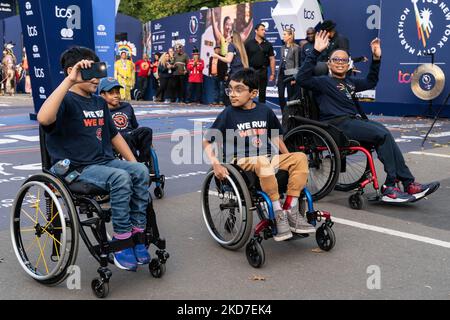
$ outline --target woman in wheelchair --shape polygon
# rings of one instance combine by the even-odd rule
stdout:
[[[263,191],[269,195],[275,214],[277,233],[273,238],[277,241],[283,241],[293,237],[292,232],[302,234],[315,233],[315,229],[301,214],[298,208],[299,197],[306,184],[308,175],[308,162],[306,156],[302,153],[289,153],[279,135],[282,130],[280,123],[274,112],[268,106],[252,101],[258,96],[258,80],[253,70],[246,69],[237,73],[232,77],[226,93],[230,98],[232,106],[227,107],[217,118],[213,125],[206,133],[204,143],[205,151],[213,166],[215,176],[220,180],[226,179],[230,174],[227,169],[222,165],[213,149],[213,143],[216,142],[223,146],[223,157],[226,163],[234,163],[243,170],[253,172],[258,176]],[[278,169],[289,172],[289,179],[287,197],[283,206],[281,205],[278,184],[275,174]],[[271,143],[281,155],[270,156],[272,152]]]
[[[46,133],[47,149],[54,164],[63,159],[70,159],[73,168],[81,172],[77,181],[94,185],[108,192],[110,196],[112,219],[114,234],[113,240],[121,249],[114,253],[114,262],[118,268],[133,271],[137,270],[138,264],[148,264],[151,259],[147,249],[141,237],[147,224],[147,217],[146,212],[149,201],[148,185],[150,180],[146,166],[138,162],[123,138],[118,132],[113,122],[106,102],[101,98],[94,95],[99,84],[99,79],[83,80],[81,74],[81,70],[90,68],[94,62],[100,60],[91,49],[77,47],[67,50],[62,57],[61,62],[66,78],[45,102],[38,114],[38,120]],[[112,148],[117,149],[126,161],[115,159]]]
[[[387,174],[386,182],[381,190],[382,194],[381,200],[387,202],[415,202],[436,191],[441,185],[437,182],[423,185],[416,182],[405,162],[403,155],[389,130],[379,123],[368,120],[355,98],[355,93],[375,88],[378,80],[382,52],[379,38],[371,42],[373,57],[368,77],[364,79],[355,78],[347,76],[349,68],[349,56],[346,51],[338,50],[332,52],[328,62],[329,76],[314,76],[314,69],[321,52],[327,49],[329,42],[327,32],[321,31],[316,37],[314,49],[306,58],[296,77],[298,83],[307,90],[311,90],[319,106],[320,112],[320,121],[328,123],[338,128],[350,139],[355,140],[364,145],[368,145],[375,148]],[[404,192],[395,186],[398,181],[403,182]]]

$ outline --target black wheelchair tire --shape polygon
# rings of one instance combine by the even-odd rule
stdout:
[[[336,143],[330,134],[325,130],[316,126],[310,125],[302,125],[288,132],[284,138],[285,143],[287,147],[290,152],[298,152],[298,147],[295,141],[296,136],[306,132],[314,134],[319,137],[324,141],[333,157],[332,162],[333,166],[332,170],[326,180],[325,185],[318,190],[314,192],[313,189],[315,188],[308,188],[312,194],[314,201],[318,201],[322,199],[334,190],[337,182],[338,182],[341,165],[341,161],[340,152],[338,147]]]

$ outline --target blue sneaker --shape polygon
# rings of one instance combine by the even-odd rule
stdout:
[[[382,191],[382,201],[384,202],[399,203],[405,203],[412,202],[416,200],[415,197],[407,193],[403,192],[399,189],[395,187],[393,187],[383,186]]]
[[[145,245],[143,244],[136,244],[134,248],[134,254],[136,258],[138,264],[141,265],[149,264],[151,260],[151,257]]]
[[[133,248],[128,248],[113,253],[114,259],[114,264],[119,268],[123,270],[132,271],[136,271],[137,269],[138,264]],[[113,238],[113,241],[118,241],[118,240]]]

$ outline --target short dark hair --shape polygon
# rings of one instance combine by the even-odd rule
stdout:
[[[264,24],[260,23],[255,26],[255,30],[259,30],[260,26],[261,27],[267,28],[266,27]]]
[[[332,50],[328,56],[328,59],[332,59],[331,58],[334,54],[334,53],[338,51],[342,51],[346,53],[347,53],[347,54],[350,58],[350,55],[348,51],[344,49],[334,49],[333,52]]]
[[[101,61],[94,51],[88,48],[84,47],[72,47],[64,52],[61,56],[60,63],[65,75],[68,76],[68,68],[73,67],[82,60],[91,60],[95,62]]]
[[[230,81],[241,82],[243,83],[250,88],[250,91],[257,90],[259,89],[259,80],[257,75],[254,69],[248,68],[244,69],[237,72],[231,77]]]

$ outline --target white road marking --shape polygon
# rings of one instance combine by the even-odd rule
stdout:
[[[439,132],[441,133],[437,133],[431,134],[428,136],[431,138],[435,138],[446,137],[450,136],[450,132]],[[425,135],[422,136],[425,137]]]
[[[39,136],[33,136],[15,135],[6,135],[5,137],[13,139],[15,139],[30,142],[39,142]]]
[[[450,158],[450,155],[441,154],[431,153],[415,151],[411,152],[409,152],[409,154],[420,155],[432,156],[446,158]]]
[[[344,219],[336,218],[331,219],[337,223],[361,229],[366,230],[372,231],[384,234],[398,237],[438,246],[450,249],[450,242],[446,242],[444,241],[422,236],[417,235],[403,232],[391,229],[384,228],[366,224],[356,222]]]
[[[18,142],[18,140],[8,139],[0,139],[0,145],[5,144],[10,144]]]

